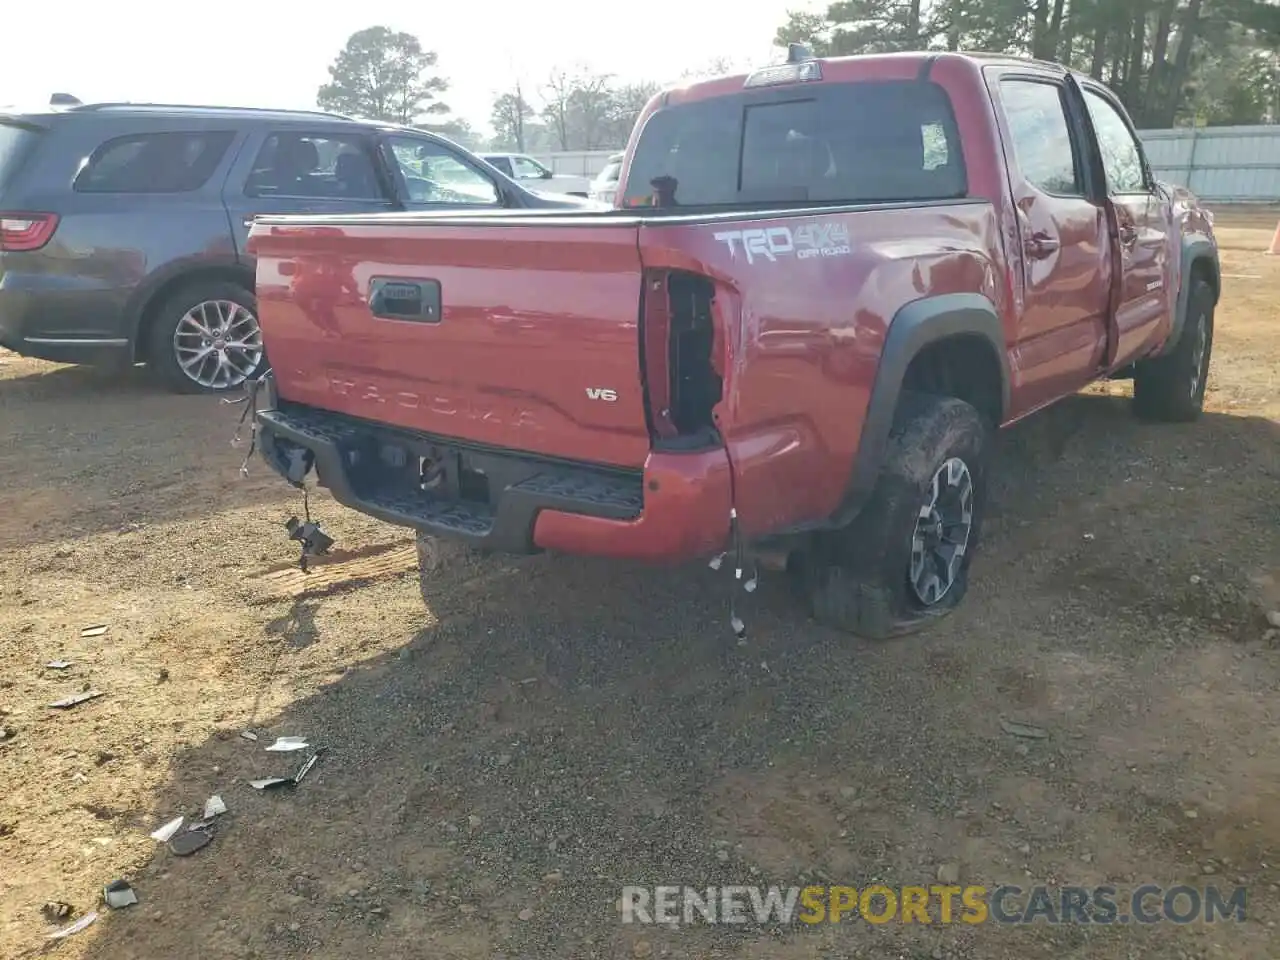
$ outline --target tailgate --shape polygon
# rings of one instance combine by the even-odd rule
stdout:
[[[619,218],[583,223],[566,218],[533,224],[513,218],[500,222],[392,217],[349,221],[258,221],[251,234],[263,333],[281,398],[427,433],[555,457],[629,467],[643,466],[650,445],[641,383],[638,324],[641,284],[636,222]]]

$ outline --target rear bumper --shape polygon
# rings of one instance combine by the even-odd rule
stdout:
[[[642,471],[622,471],[589,464],[547,460],[518,452],[471,446],[455,440],[417,434],[302,405],[277,402],[269,391],[257,416],[259,446],[264,459],[283,476],[297,482],[301,471],[314,468],[320,483],[343,505],[387,522],[491,550],[521,554],[543,550],[675,564],[723,550],[729,536],[730,482],[728,462],[723,450],[650,455]],[[446,465],[435,491],[421,490],[422,458]]]

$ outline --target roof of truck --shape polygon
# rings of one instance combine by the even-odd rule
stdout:
[[[978,67],[985,66],[1035,67],[1063,75],[1070,73],[1083,79],[1083,75],[1058,63],[1026,57],[976,51],[938,51],[920,50],[823,57],[807,56],[759,65],[750,70],[698,80],[683,86],[669,88],[658,95],[662,103],[669,103],[674,97],[681,101],[696,100],[706,96],[716,96],[731,92],[745,84],[748,78],[760,71],[805,62],[815,62],[824,66],[840,67],[846,65],[881,63],[897,63],[922,72],[930,64],[939,60],[964,61]]]

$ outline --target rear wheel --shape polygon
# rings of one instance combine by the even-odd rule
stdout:
[[[1202,412],[1212,349],[1214,318],[1214,290],[1205,280],[1195,280],[1189,293],[1185,323],[1180,339],[1172,352],[1167,355],[1137,362],[1134,373],[1134,412],[1142,419],[1167,422],[1188,422],[1197,419]]]
[[[194,282],[180,289],[160,306],[150,327],[147,348],[147,363],[174,391],[186,393],[220,393],[238,389],[265,371],[267,361],[258,319],[256,296],[236,283],[225,281]]]
[[[882,639],[916,631],[950,613],[960,604],[967,590],[970,564],[979,539],[986,489],[989,430],[978,411],[968,403],[952,398],[904,391],[889,440],[880,476],[867,504],[848,528],[821,536],[802,559],[802,570],[814,617],[823,624],[873,639]]]

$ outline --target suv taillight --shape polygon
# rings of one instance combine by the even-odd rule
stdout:
[[[53,236],[59,221],[58,215],[49,213],[21,212],[0,212],[0,252],[25,252],[37,250],[46,245]]]

